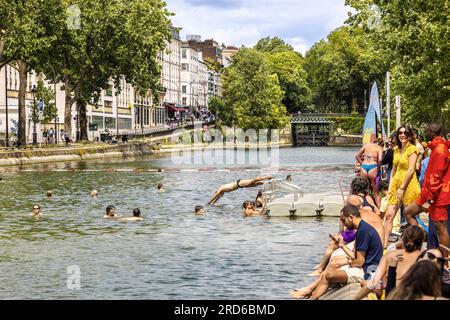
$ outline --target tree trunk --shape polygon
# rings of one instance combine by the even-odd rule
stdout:
[[[86,103],[80,99],[78,100],[77,101],[77,107],[79,111],[80,132],[80,140],[83,141],[87,141],[88,139],[87,125],[86,108]]]
[[[64,120],[64,130],[69,136],[70,137],[72,133],[72,108],[73,100],[69,76],[65,75],[64,77],[65,99]]]
[[[4,62],[3,61],[3,54],[5,43],[5,41],[3,37],[0,37],[0,68],[3,67],[3,63],[6,63]]]
[[[18,146],[26,145],[26,97],[27,87],[26,89],[27,83],[27,63],[21,60],[18,60],[17,63],[19,73],[19,77],[18,110]]]

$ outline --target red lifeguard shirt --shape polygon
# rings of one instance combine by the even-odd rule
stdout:
[[[445,140],[441,137],[435,137],[427,146],[432,150],[422,186],[421,194],[416,201],[418,205],[422,205],[429,200],[434,200],[433,206],[444,206],[450,204],[450,151],[449,153],[450,142]]]

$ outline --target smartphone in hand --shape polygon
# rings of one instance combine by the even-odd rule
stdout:
[[[335,242],[337,243],[338,241],[330,232],[329,234],[330,238]]]

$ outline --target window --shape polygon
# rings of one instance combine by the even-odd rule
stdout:
[[[92,116],[91,124],[92,122],[92,124],[96,124],[97,125],[97,129],[99,130],[103,130],[103,117],[99,116]]]
[[[187,49],[183,49],[182,52],[182,58],[186,58],[187,57],[186,50]]]
[[[119,118],[118,121],[119,119],[118,126],[119,124],[119,129],[128,129],[128,130],[132,129],[132,119],[130,118]]]
[[[182,87],[182,93],[187,93],[187,87],[188,86],[184,85]]]
[[[183,97],[182,99],[182,103],[183,105],[187,105],[187,97]]]
[[[105,124],[106,128],[111,129],[115,129],[116,127],[116,119],[111,117],[105,117]]]
[[[186,63],[182,63],[182,70],[187,71],[188,71],[188,64]]]
[[[105,95],[107,96],[111,96],[111,98],[113,94],[112,91],[112,86],[108,86],[108,88],[106,89],[106,93]]]

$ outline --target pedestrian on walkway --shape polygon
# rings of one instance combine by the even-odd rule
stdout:
[[[414,217],[421,212],[428,211],[430,220],[432,220],[437,232],[439,243],[447,247],[450,247],[449,239],[449,235],[447,227],[448,215],[448,207],[450,204],[450,157],[448,141],[445,141],[441,136],[442,128],[439,124],[434,123],[427,125],[425,133],[427,139],[432,141],[427,145],[431,150],[430,157],[419,197],[405,209],[405,216],[409,224],[418,225]]]

